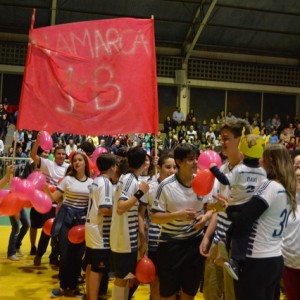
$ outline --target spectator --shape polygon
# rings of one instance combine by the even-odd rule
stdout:
[[[172,131],[173,125],[173,123],[170,117],[171,116],[167,116],[165,121],[164,122],[164,133],[168,134],[169,131]]]
[[[173,113],[172,118],[173,124],[173,128],[177,129],[176,128],[176,127],[181,125],[185,123],[185,119],[180,107],[177,107],[175,111]]]
[[[171,130],[165,138],[164,143],[164,147],[165,151],[167,149],[174,149],[176,145],[176,140],[174,139],[172,131]]]
[[[281,121],[278,114],[275,114],[272,120],[272,126],[274,130],[278,131],[278,129],[279,129],[281,125]]]
[[[74,141],[74,140],[73,136],[72,138],[69,138],[68,142],[69,142],[66,146],[65,150],[66,152],[67,157],[69,157],[70,153],[74,151],[77,151],[77,146]]]

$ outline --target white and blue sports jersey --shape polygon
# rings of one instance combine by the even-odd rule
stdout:
[[[176,174],[174,174],[162,181],[159,186],[157,192],[156,197],[153,203],[151,211],[153,212],[170,213],[189,208],[193,208],[199,214],[204,214],[204,204],[203,197],[196,195],[191,187],[187,187],[181,184],[178,180]],[[176,220],[162,225],[160,239],[160,241],[181,240],[192,239],[201,235],[203,230],[196,229],[194,226],[196,220]]]
[[[123,253],[129,253],[137,251],[138,247],[138,208],[139,202],[143,205],[147,205],[144,200],[143,197],[132,206],[130,210],[120,215],[117,213],[118,201],[121,200],[125,201],[132,197],[138,190],[139,188],[138,178],[132,173],[128,173],[121,176],[119,181],[115,195],[115,200],[113,206],[113,212],[111,225],[110,238],[110,244],[112,252]]]
[[[247,257],[257,258],[276,257],[281,256],[281,241],[290,213],[290,202],[284,187],[279,183],[275,181],[266,180],[258,190],[255,196],[258,197],[265,202],[268,207],[260,217],[254,222],[249,239],[247,253]]]
[[[147,203],[147,211],[150,218],[150,221],[148,231],[148,250],[153,252],[157,250],[159,236],[160,234],[161,227],[159,224],[153,223],[151,221],[151,209],[156,196],[157,191],[159,184],[158,180],[154,180],[149,183],[149,190],[147,194],[145,196],[145,200]]]
[[[292,213],[290,214],[285,232],[284,231],[284,236],[282,244],[282,252],[285,266],[295,269],[300,269],[300,194],[297,192],[296,198],[297,204],[297,208],[295,218]]]
[[[256,168],[248,166],[244,164],[240,164],[235,166],[232,171],[228,173],[227,177],[230,183],[231,189],[231,194],[229,200],[229,205],[238,205],[243,204],[249,201],[256,192],[262,183],[266,178],[266,173],[264,169],[260,167]]]
[[[81,181],[72,176],[65,176],[58,186],[57,185],[57,190],[63,193],[63,204],[69,206],[76,208],[86,208],[88,207],[89,195],[89,189],[93,181],[91,178],[87,178],[85,181]]]
[[[217,244],[221,241],[226,241],[226,234],[231,224],[231,221],[229,220],[226,212],[218,212],[217,215],[217,226],[215,231],[213,240],[215,244]],[[217,187],[217,193],[221,194],[225,197],[229,197],[230,193],[230,187],[225,185],[223,185],[216,180],[218,179],[214,180],[218,182]],[[232,171],[229,167],[229,163],[227,162],[221,166],[220,171],[227,175]]]
[[[87,219],[85,226],[85,234],[86,246],[92,249],[109,249],[110,245],[109,241],[111,221],[111,216],[104,216],[99,213],[99,209],[104,208],[112,209],[113,201],[113,188],[109,178],[103,176],[99,176],[95,178],[95,179],[90,189],[89,204],[88,206]]]

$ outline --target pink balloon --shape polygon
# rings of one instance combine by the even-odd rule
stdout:
[[[10,188],[11,192],[16,192],[20,183],[22,180],[21,178],[17,177],[13,177],[10,184]]]
[[[34,196],[31,201],[32,204],[35,209],[39,212],[43,214],[48,212],[51,210],[52,204],[51,198],[45,193],[39,190],[35,190],[34,195]]]
[[[40,145],[43,150],[48,150],[52,149],[53,145],[53,141],[51,136],[48,132],[44,131],[42,131],[40,135]]]
[[[35,189],[35,188],[32,182],[26,179],[20,180],[21,181],[17,181],[17,183],[14,187],[14,192],[15,192],[19,193],[22,197],[30,200],[34,197]]]
[[[94,164],[96,164],[96,161],[100,154],[105,153],[107,153],[107,149],[103,147],[99,147],[95,149],[92,155],[91,159]]]
[[[222,161],[220,156],[217,152],[210,150],[206,150],[208,151],[204,151],[198,158],[198,163],[199,169],[203,170],[205,169],[209,169],[211,164],[214,163],[220,168],[222,164]]]
[[[33,172],[27,177],[27,181],[28,179],[34,185],[36,189],[43,190],[44,186],[46,183],[46,179],[45,175],[41,172],[37,171]]]

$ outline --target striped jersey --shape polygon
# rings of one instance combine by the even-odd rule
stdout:
[[[287,225],[284,235],[282,245],[282,252],[285,266],[295,269],[300,269],[300,213],[300,194],[298,192],[296,198],[297,202],[297,206],[296,217],[293,216],[293,214],[290,214]]]
[[[217,225],[214,236],[213,240],[215,244],[217,244],[221,241],[225,241],[226,239],[226,234],[230,225],[231,225],[231,221],[228,219],[227,214],[226,212],[218,212],[217,215]],[[225,196],[225,197],[229,197],[230,193],[230,189],[229,186],[223,185],[222,184],[218,182],[217,189],[217,194],[219,193]],[[229,163],[227,162],[221,166],[220,171],[224,173],[224,174],[228,174],[232,171],[229,167]],[[217,180],[218,179],[214,180],[217,181]]]
[[[189,208],[193,208],[199,214],[204,214],[204,204],[203,197],[196,195],[191,187],[187,187],[181,184],[178,180],[176,174],[173,174],[161,182],[158,188],[156,196],[151,209],[152,212],[170,213]],[[161,225],[161,230],[160,241],[184,240],[191,239],[198,237],[203,233],[203,231],[194,227],[195,220],[176,220]]]
[[[276,257],[281,256],[281,244],[282,238],[290,213],[290,202],[284,187],[279,183],[275,181],[266,180],[257,191],[256,196],[266,203],[268,207],[260,217],[254,222],[248,242],[247,257],[258,258]]]
[[[125,201],[129,199],[138,191],[139,187],[138,179],[135,174],[131,173],[126,174],[121,176],[116,190],[115,196],[115,200],[113,206],[113,212],[111,225],[110,238],[110,247],[113,252],[122,253],[129,253],[137,251],[138,247],[138,211],[139,201],[142,205],[146,205],[144,200],[144,196],[138,201],[126,212],[121,215],[117,214],[118,201],[122,200]]]
[[[87,178],[85,181],[81,181],[72,176],[65,176],[58,186],[57,185],[57,190],[63,193],[63,204],[76,208],[87,208],[88,204],[89,196],[89,188],[93,181],[91,178]]]
[[[159,236],[160,234],[161,227],[159,224],[153,223],[151,221],[151,210],[157,191],[159,184],[158,180],[154,180],[149,183],[149,190],[147,194],[145,196],[145,200],[147,203],[147,210],[148,214],[150,217],[150,221],[148,231],[148,250],[153,252],[157,250]]]
[[[87,216],[87,220],[85,226],[85,234],[86,246],[93,249],[109,249],[110,247],[109,238],[110,234],[111,216],[104,216],[100,214],[99,209],[104,208],[112,209],[113,203],[113,188],[111,183],[108,177],[99,175],[101,176],[96,177],[90,189],[89,202]]]

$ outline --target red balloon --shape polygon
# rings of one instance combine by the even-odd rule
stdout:
[[[51,193],[55,192],[56,191],[56,187],[54,185],[48,184],[48,187]]]
[[[51,236],[51,231],[55,218],[51,218],[49,219],[45,222],[43,226],[43,230],[46,235]]]
[[[68,237],[69,241],[74,244],[79,244],[85,241],[85,225],[78,225],[73,227],[69,230]]]
[[[2,200],[0,207],[0,211],[1,215],[13,216],[19,213],[20,211],[23,207],[23,201],[21,200],[22,198],[20,194],[13,192],[15,193],[10,193],[5,196]]]
[[[68,157],[69,161],[71,162],[73,157],[76,152],[74,149],[73,152],[72,150]]]
[[[200,154],[200,155],[198,158],[198,163],[199,169],[203,170],[205,169],[209,169],[211,164],[214,163],[220,168],[222,164],[222,161],[220,155],[216,152],[211,150],[207,150]]]
[[[88,158],[89,166],[90,171],[92,175],[93,176],[100,173],[99,172],[97,165],[95,163],[94,164],[90,158]]]
[[[210,193],[213,187],[215,178],[211,171],[208,169],[204,169],[206,170],[199,170],[194,178],[192,182],[192,186],[193,190],[196,194],[200,196],[204,196]]]
[[[141,282],[142,283],[148,283],[152,282],[155,278],[156,271],[155,266],[151,260],[152,259],[146,258],[148,257],[144,257],[138,261],[136,268],[135,273],[137,280]]]

